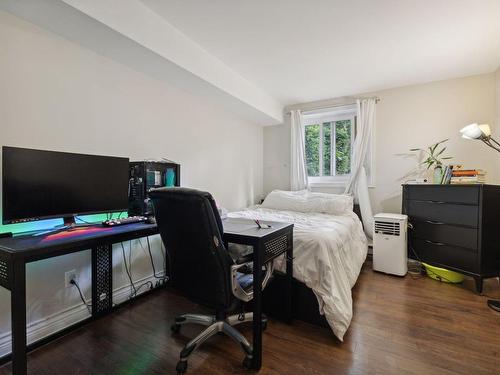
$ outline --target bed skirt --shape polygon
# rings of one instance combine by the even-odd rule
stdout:
[[[312,324],[329,328],[326,318],[319,313],[319,305],[316,297],[313,291],[300,281],[293,279],[292,288],[292,314],[293,318]],[[283,291],[286,285],[286,278],[283,273],[275,271],[273,278],[266,288],[263,293],[263,310],[269,317],[284,321],[285,317],[283,307],[285,297]]]

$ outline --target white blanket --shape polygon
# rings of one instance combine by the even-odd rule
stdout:
[[[294,277],[305,284],[314,291],[319,303],[320,313],[324,314],[336,337],[342,341],[343,337],[349,326],[353,315],[351,290],[357,279],[362,265],[367,255],[367,240],[360,221],[356,214],[351,212],[336,216],[318,213],[307,213],[269,209],[258,206],[241,211],[230,213],[229,217],[258,219],[264,221],[272,221],[294,223]],[[285,271],[285,261],[280,257],[276,262],[276,269]]]

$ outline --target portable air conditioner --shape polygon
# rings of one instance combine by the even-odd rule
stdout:
[[[401,276],[407,275],[407,215],[385,213],[381,213],[374,216],[373,256],[373,270],[390,274]]]

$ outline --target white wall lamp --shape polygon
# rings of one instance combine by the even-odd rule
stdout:
[[[461,129],[460,132],[463,138],[471,140],[480,140],[488,146],[494,149],[500,153],[500,143],[491,137],[491,130],[488,124],[483,124],[479,125],[476,123],[468,125]]]
[[[488,124],[483,124],[479,125],[476,123],[468,125],[461,129],[460,132],[463,138],[471,140],[480,140],[488,146],[500,152],[500,143],[491,137],[491,130]],[[500,300],[488,300],[487,303],[489,307],[496,311],[500,312]]]

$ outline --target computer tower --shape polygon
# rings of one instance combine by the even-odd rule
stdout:
[[[134,161],[129,163],[129,208],[128,212],[129,216],[154,216],[152,203],[149,198],[149,191],[154,188],[180,186],[180,165],[174,162],[160,161]]]

